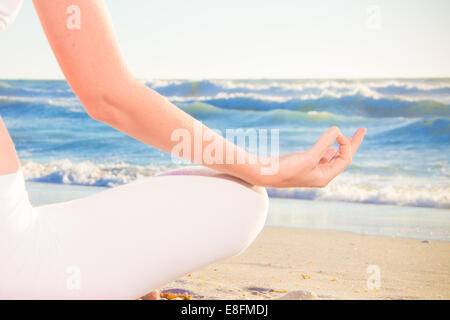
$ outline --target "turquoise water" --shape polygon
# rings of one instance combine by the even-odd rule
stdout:
[[[243,128],[280,129],[280,154],[308,149],[330,125],[338,125],[346,135],[350,135],[359,127],[365,126],[369,131],[351,166],[325,189],[296,189],[268,190],[271,197],[307,200],[381,204],[450,209],[449,155],[450,129],[450,79],[389,79],[382,80],[207,80],[203,81],[167,80],[143,81],[150,87],[155,89],[177,105],[212,128],[221,130]],[[178,166],[167,154],[148,146],[88,117],[84,109],[65,81],[0,80],[0,112],[15,142],[26,178],[30,181],[67,185],[113,187]]]

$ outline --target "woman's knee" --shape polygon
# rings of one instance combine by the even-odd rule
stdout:
[[[258,192],[258,196],[256,200],[253,200],[250,208],[247,207],[240,220],[239,225],[234,228],[232,233],[230,236],[234,239],[231,243],[230,252],[231,256],[237,255],[243,252],[252,244],[264,227],[267,216],[269,205],[269,200],[266,192],[264,188],[258,188],[254,191]]]
[[[253,186],[239,179],[210,169],[198,167],[191,167],[168,172],[160,176],[158,184],[161,188],[163,183],[171,184],[171,191],[178,195],[176,207],[181,203],[188,203],[191,208],[179,218],[189,225],[203,225],[205,221],[209,221],[210,227],[200,231],[197,238],[202,239],[206,237],[210,238],[207,247],[217,254],[216,258],[221,259],[236,255],[242,252],[250,246],[262,229],[265,223],[268,211],[269,201],[265,188]],[[167,176],[177,176],[176,178],[172,177],[166,179]],[[186,217],[189,217],[189,221],[185,221]]]

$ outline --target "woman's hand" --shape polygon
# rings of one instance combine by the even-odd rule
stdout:
[[[337,127],[331,127],[322,135],[311,149],[303,152],[299,152],[283,156],[274,160],[278,162],[278,169],[273,175],[260,175],[256,177],[254,183],[258,185],[277,188],[294,187],[317,187],[321,188],[326,186],[352,162],[352,157],[360,146],[367,129],[359,128],[352,138],[344,136]],[[339,144],[339,149],[337,150],[331,147],[336,140]]]

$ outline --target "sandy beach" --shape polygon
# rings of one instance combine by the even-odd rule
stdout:
[[[266,226],[255,241],[243,254],[209,266],[185,276],[159,289],[169,298],[218,299],[277,299],[288,295],[295,299],[450,299],[450,229],[447,209],[421,208],[322,201],[307,201],[272,198]],[[74,199],[105,190],[101,188],[27,182],[31,200],[36,205]],[[379,270],[379,288],[372,284],[370,289],[366,282],[375,275],[375,269]]]
[[[320,230],[311,230],[296,228],[265,227],[255,242],[243,254],[201,269],[160,288],[164,292],[183,294],[194,299],[277,299],[287,295],[295,299],[450,299],[450,242],[365,235],[338,231]],[[372,269],[367,272],[369,265],[379,269],[379,282],[374,281],[374,285],[366,285],[370,276],[373,281],[375,273]],[[381,285],[376,290],[376,284]]]

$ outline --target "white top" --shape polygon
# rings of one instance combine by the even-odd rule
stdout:
[[[0,31],[6,29],[8,25],[9,25],[13,22],[17,15],[20,10],[22,4],[22,0],[0,0]]]

